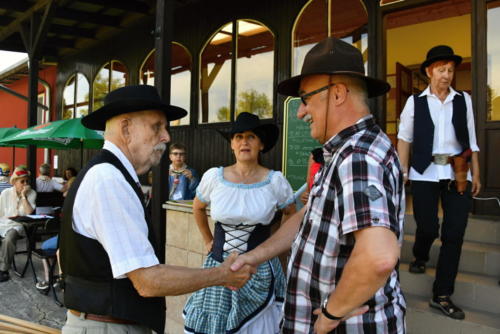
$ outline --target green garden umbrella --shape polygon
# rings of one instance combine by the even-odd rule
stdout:
[[[16,127],[10,127],[6,128],[0,128],[0,140],[17,133],[22,130]],[[11,163],[12,168],[14,168],[15,160],[15,147],[26,147],[26,145],[6,145],[2,143],[0,143],[0,147],[12,147],[12,165]]]
[[[46,123],[34,126],[18,132],[0,140],[0,145],[9,146],[16,145],[33,145],[40,148],[59,149],[81,149],[81,159],[83,162],[83,148],[92,149],[98,149],[102,147],[104,140],[102,132],[89,129],[83,126],[79,117],[74,119],[60,120]]]

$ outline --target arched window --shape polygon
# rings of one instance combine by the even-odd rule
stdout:
[[[293,43],[292,56],[292,75],[296,75],[300,74],[301,67],[306,54],[315,44],[329,36],[339,38],[354,45],[363,53],[363,57],[365,61],[365,70],[366,72],[368,47],[367,32],[368,15],[362,0],[353,0],[349,1],[341,0],[310,0],[302,9],[295,22],[292,34]]]
[[[37,109],[37,124],[42,124],[48,122],[50,118],[50,93],[51,93],[49,84],[43,80],[39,79],[39,86],[37,99],[39,104],[41,104],[47,107],[47,110],[39,106]]]
[[[96,110],[102,106],[104,101],[104,97],[110,92],[118,88],[128,85],[129,78],[127,69],[123,63],[116,60],[112,60],[102,66],[94,80],[93,85],[93,110]]]
[[[225,25],[213,35],[201,52],[200,85],[200,106],[199,123],[228,122],[241,112],[246,111],[256,114],[261,118],[273,118],[274,53],[274,36],[270,30],[259,22],[244,19],[234,21]],[[232,43],[237,38],[238,43]]]
[[[62,119],[69,119],[77,117],[82,117],[88,114],[89,108],[89,83],[87,79],[83,74],[79,73],[74,73],[67,82],[63,91],[63,98]]]
[[[170,96],[171,104],[181,107],[188,111],[188,115],[180,119],[170,123],[171,126],[184,125],[189,125],[189,113],[191,105],[191,80],[192,58],[188,50],[179,43],[173,42],[171,49],[172,57],[171,64],[171,85]],[[141,66],[139,75],[141,84],[154,85],[155,69],[155,50],[152,50]]]

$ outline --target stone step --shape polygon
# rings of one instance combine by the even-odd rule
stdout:
[[[497,278],[483,276],[471,274],[459,273],[456,278],[455,289],[452,299],[458,306],[474,310],[497,314],[500,318],[500,288]],[[435,276],[435,268],[427,268],[426,273],[422,274],[415,274],[409,273],[408,269],[409,265],[403,262],[400,266],[400,281],[404,293],[422,297],[429,301],[432,296],[432,288]]]
[[[459,271],[500,278],[500,245],[488,244],[472,242],[464,242],[459,266]],[[401,252],[401,262],[408,263],[413,260],[412,248],[414,243],[415,237],[412,235],[405,235],[403,245]],[[440,240],[436,240],[431,248],[430,255],[430,261],[427,263],[428,267],[435,267],[438,258],[439,250],[441,246]]]
[[[468,224],[464,238],[465,241],[469,241],[476,242],[494,244],[500,245],[500,217],[492,217],[470,216],[468,220]],[[405,234],[415,235],[416,225],[413,215],[406,215],[404,229]]]
[[[439,311],[428,306],[429,299],[409,294],[405,294],[408,308],[407,311],[407,333],[410,334],[500,334],[500,318],[498,315],[470,310],[463,308],[466,315],[465,320],[456,320],[445,316]]]

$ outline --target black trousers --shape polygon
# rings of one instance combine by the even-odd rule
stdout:
[[[470,181],[463,195],[457,193],[455,183],[448,180],[443,180],[439,182],[412,181],[411,185],[413,198],[413,209],[417,227],[415,243],[413,249],[413,254],[417,260],[428,262],[429,258],[429,252],[433,242],[439,235],[438,203],[441,197],[443,213],[443,218],[440,235],[442,244],[439,255],[436,271],[436,277],[433,286],[433,296],[452,295],[460,258],[462,245],[472,200]]]

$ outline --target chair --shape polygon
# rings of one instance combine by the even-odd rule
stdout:
[[[18,270],[16,265],[15,258],[13,261],[13,268],[15,273],[23,278],[29,265],[31,266],[35,283],[38,281],[31,257],[33,251],[36,247],[36,242],[45,236],[56,235],[59,231],[58,227],[52,231],[46,228],[48,221],[56,221],[59,225],[59,220],[60,208],[62,207],[64,200],[63,193],[56,191],[53,192],[41,192],[37,193],[36,203],[36,207],[50,207],[57,208],[52,214],[55,218],[43,219],[38,219],[38,223],[34,224],[31,223],[27,224],[28,217],[26,221],[21,221],[23,224],[27,238],[26,243],[26,250],[16,251],[16,254],[27,254],[27,260],[21,271]],[[53,222],[47,226],[54,226]],[[20,217],[21,219],[26,217]]]
[[[63,205],[64,199],[63,193],[62,193],[58,191],[55,191],[51,192],[38,192],[37,195],[36,201],[35,203],[37,208],[42,207],[53,207],[55,212],[60,211],[60,209]]]
[[[57,258],[57,249],[44,250],[40,248],[36,248],[32,251],[34,255],[42,260],[46,260],[49,265],[49,274],[48,285],[49,287],[44,293],[46,296],[51,290],[55,301],[58,306],[62,306],[62,304],[59,300],[53,283],[56,283],[56,275],[54,274],[58,259]],[[38,228],[36,232],[37,236],[51,236],[58,235],[60,227],[60,221],[57,217],[46,221],[44,225]],[[35,279],[38,283],[38,280],[35,273]]]

